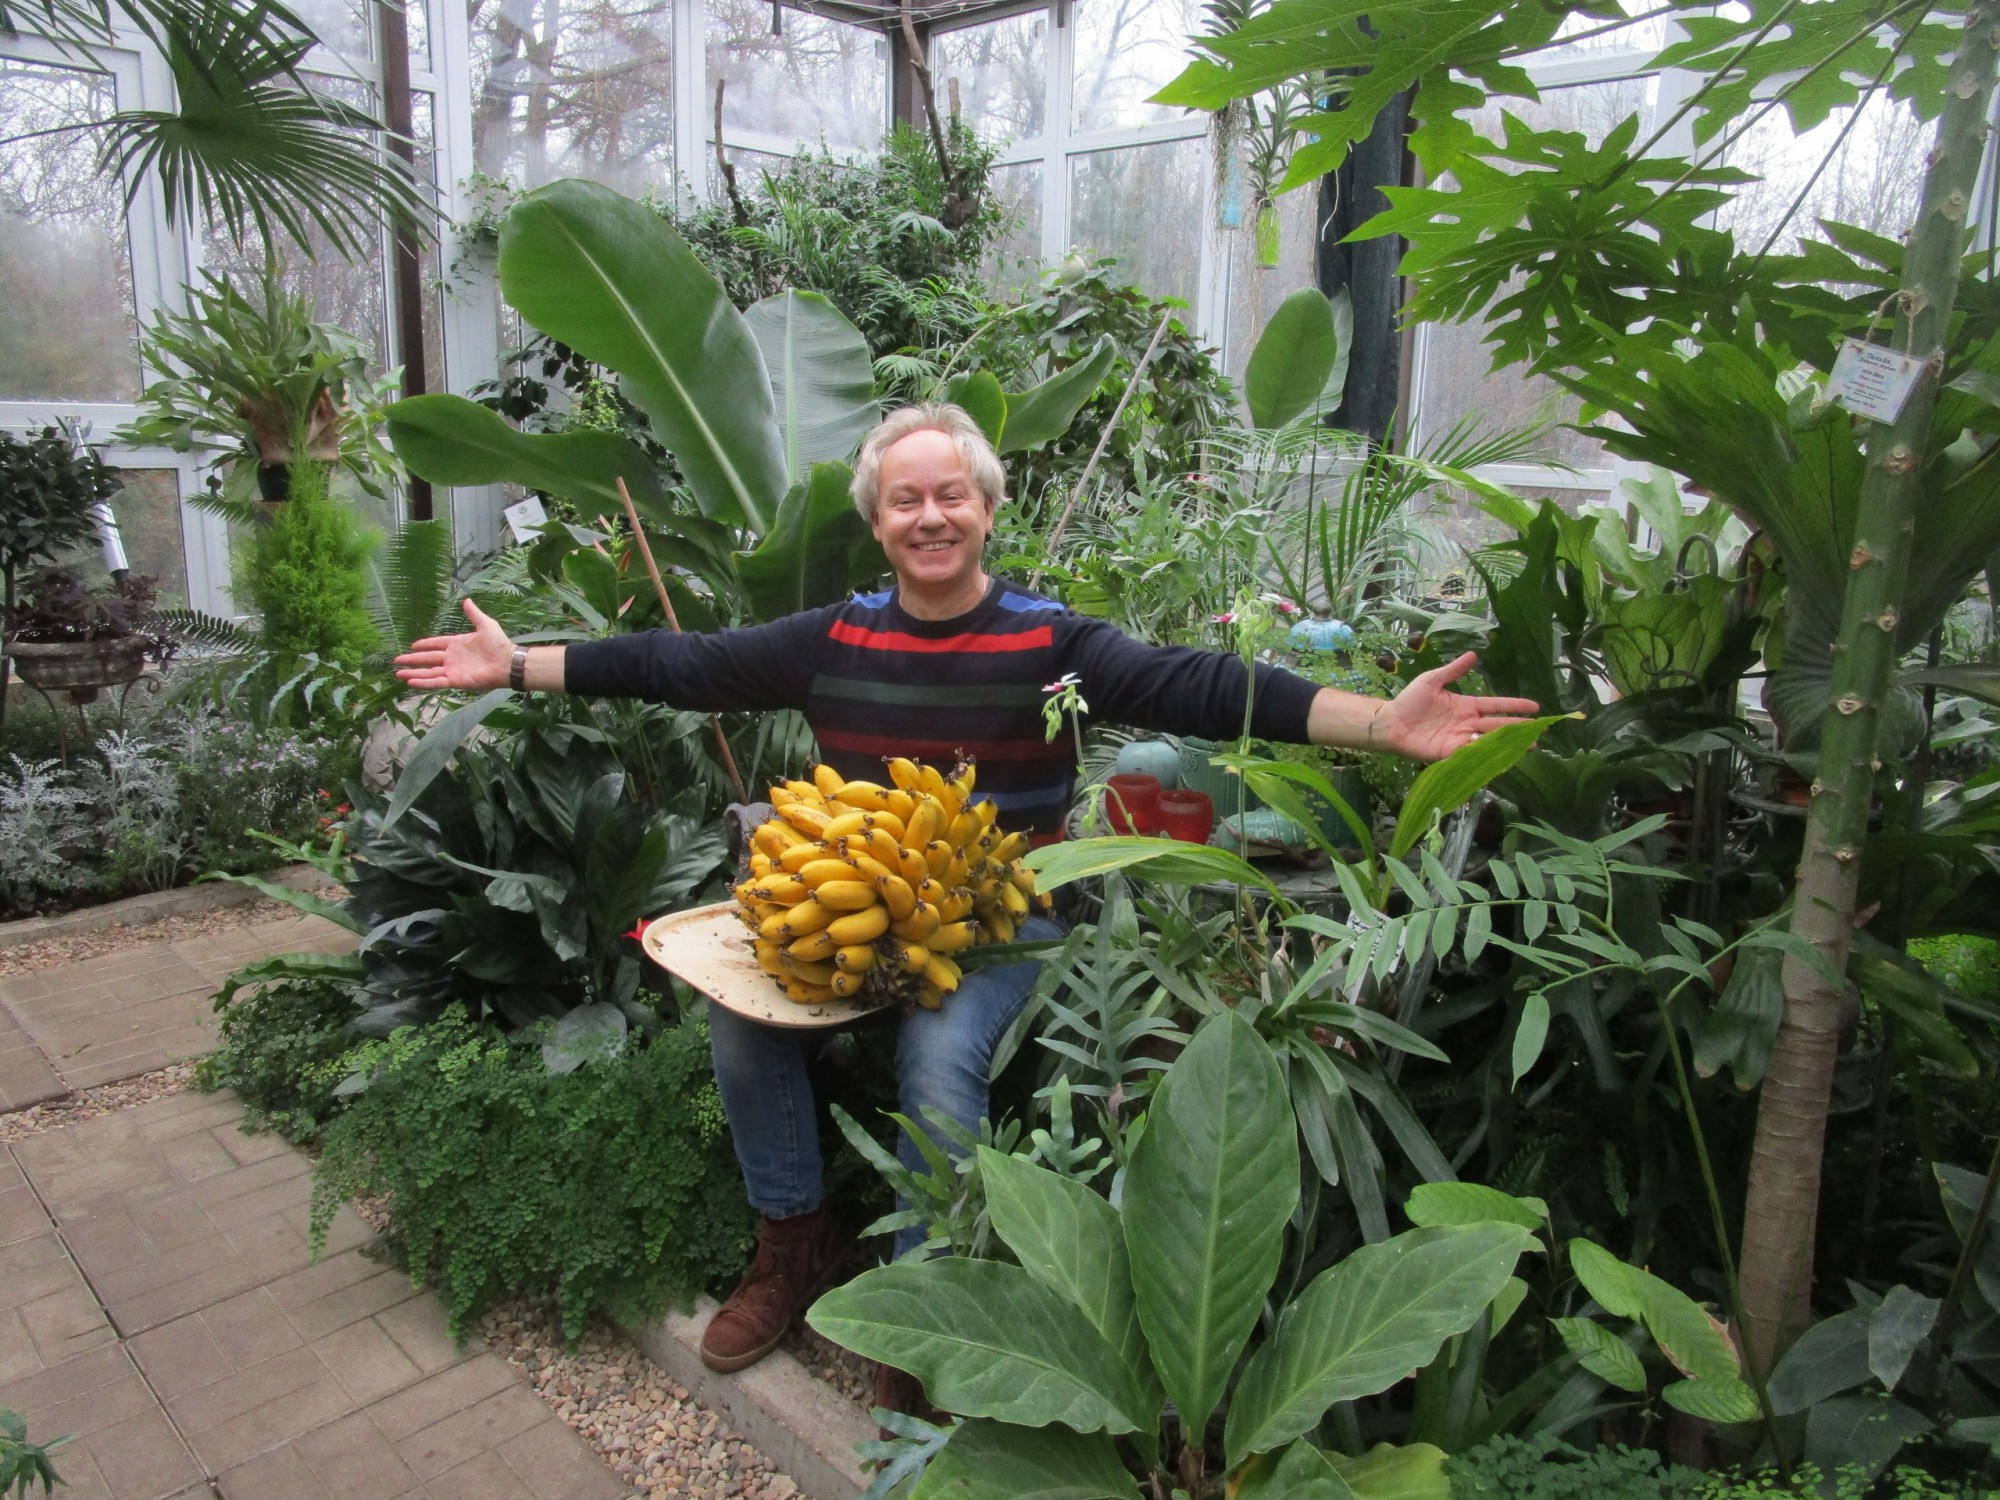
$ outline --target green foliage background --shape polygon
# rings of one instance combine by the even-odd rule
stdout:
[[[291,468],[291,497],[242,549],[238,571],[245,602],[262,618],[262,645],[271,652],[313,656],[353,667],[380,646],[380,640],[368,607],[367,563],[379,540],[362,526],[352,509],[329,495],[329,466],[319,462],[297,461]]]

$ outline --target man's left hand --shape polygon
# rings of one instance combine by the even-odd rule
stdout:
[[[1426,762],[1442,760],[1483,733],[1534,716],[1541,710],[1533,700],[1508,697],[1478,697],[1453,692],[1450,687],[1477,667],[1478,655],[1468,652],[1445,665],[1415,677],[1403,691],[1377,711],[1370,746]]]

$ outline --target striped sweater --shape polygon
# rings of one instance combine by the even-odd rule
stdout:
[[[1045,835],[1059,830],[1074,787],[1074,750],[1066,734],[1049,743],[1042,711],[1047,687],[1072,672],[1092,718],[1140,728],[1226,740],[1242,732],[1247,680],[1244,663],[1233,655],[1138,643],[1112,626],[996,578],[974,610],[943,622],[916,619],[886,590],[757,626],[698,635],[653,631],[572,645],[565,657],[566,690],[583,695],[636,697],[694,711],[803,710],[827,762],[848,778],[882,779],[882,759],[899,754],[948,768],[959,757],[977,760],[979,793],[994,800],[1007,827]],[[1275,667],[1258,667],[1252,730],[1263,739],[1303,743],[1315,684]]]

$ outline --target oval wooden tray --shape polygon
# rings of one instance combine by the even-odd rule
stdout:
[[[733,901],[668,914],[647,924],[641,940],[643,949],[653,960],[719,1005],[764,1024],[795,1028],[821,1028],[848,1023],[882,1008],[878,1002],[848,999],[819,1004],[801,1004],[787,998],[772,975],[757,966],[748,931],[737,918]]]

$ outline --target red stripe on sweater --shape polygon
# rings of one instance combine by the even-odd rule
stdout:
[[[870,756],[906,756],[946,766],[963,754],[981,762],[1063,761],[1069,757],[1069,748],[1061,744],[1052,745],[1033,739],[992,741],[918,740],[899,735],[882,736],[834,729],[822,726],[816,729],[816,738],[823,749]]]
[[[1052,645],[1052,626],[1044,625],[1014,634],[996,635],[967,633],[941,638],[927,638],[894,631],[875,631],[843,621],[835,621],[829,628],[829,637],[836,642],[873,649],[925,653],[984,653],[1009,652],[1045,648]]]

